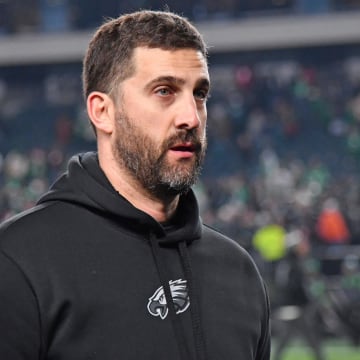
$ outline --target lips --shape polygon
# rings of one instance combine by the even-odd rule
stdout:
[[[170,148],[172,151],[187,152],[192,152],[196,151],[196,146],[194,144],[190,143],[180,143],[182,144],[177,144],[170,147]]]
[[[189,142],[185,142],[187,143],[178,143],[174,145],[170,146],[169,150],[173,157],[174,155],[176,159],[188,159],[193,158],[195,153],[199,151],[198,150],[199,146],[196,146],[196,144]]]

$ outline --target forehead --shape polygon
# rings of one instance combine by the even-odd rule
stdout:
[[[207,62],[203,54],[199,51],[192,49],[165,50],[157,48],[137,47],[134,52],[133,57],[133,63],[135,70],[133,77],[141,77],[145,79],[151,79],[160,76],[172,76],[186,78],[192,78],[196,81],[199,79],[209,79],[209,76]]]

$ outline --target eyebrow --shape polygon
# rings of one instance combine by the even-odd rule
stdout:
[[[184,79],[173,76],[160,76],[156,78],[147,83],[145,87],[146,90],[150,90],[151,88],[157,84],[162,83],[168,83],[173,84],[178,86],[183,85],[184,85],[186,81]],[[197,81],[196,86],[197,87],[205,87],[209,88],[210,87],[210,83],[208,79],[206,78],[202,78]]]

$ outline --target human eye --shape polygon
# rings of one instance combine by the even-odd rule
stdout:
[[[194,91],[194,94],[195,98],[201,101],[208,101],[206,100],[210,97],[209,90],[210,89],[198,89]]]
[[[173,91],[168,87],[160,87],[156,89],[155,88],[155,92],[157,95],[164,96],[162,97],[168,96],[173,94]]]

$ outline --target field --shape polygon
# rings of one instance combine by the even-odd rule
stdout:
[[[328,340],[324,342],[324,346],[325,360],[360,360],[360,347],[356,347],[351,344],[345,340]],[[310,348],[309,348],[299,341],[295,342],[295,340],[285,351],[281,359],[282,360],[315,360]],[[273,347],[276,347],[276,339],[273,342]]]

